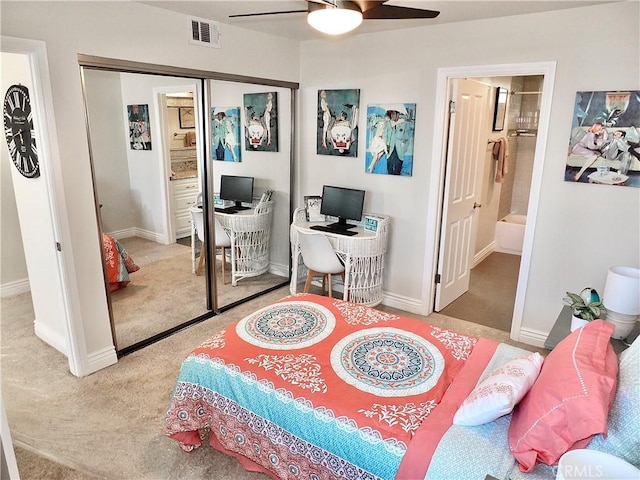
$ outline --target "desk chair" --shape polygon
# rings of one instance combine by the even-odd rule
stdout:
[[[190,208],[190,211],[197,235],[202,244],[198,265],[195,271],[195,275],[200,275],[201,269],[205,259],[206,253],[206,249],[204,245],[204,231],[203,210],[199,207],[195,206]],[[225,274],[227,249],[231,247],[231,242],[229,237],[222,227],[219,221],[215,218],[215,231],[216,249],[222,249],[222,281],[225,285]]]
[[[345,267],[340,261],[327,237],[322,234],[308,233],[299,231],[298,236],[303,262],[308,269],[308,273],[303,292],[308,293],[314,277],[322,276],[322,293],[324,296],[326,280],[328,279],[328,288],[329,296],[333,298],[332,293],[332,275],[340,273],[344,284],[345,271]]]

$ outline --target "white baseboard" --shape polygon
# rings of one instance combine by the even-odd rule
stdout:
[[[289,269],[288,265],[278,264],[274,263],[270,263],[269,268],[269,273],[287,278],[289,277]]]
[[[419,300],[394,294],[387,293],[383,293],[383,297],[382,304],[393,308],[397,308],[408,312],[420,315],[424,315],[422,304]]]
[[[30,287],[29,278],[24,279],[6,283],[0,286],[0,298],[8,297],[20,294],[30,292]]]
[[[68,351],[66,339],[62,334],[51,329],[51,327],[35,319],[34,322],[34,328],[36,336],[46,343],[54,348],[68,358]]]
[[[493,241],[474,256],[473,261],[471,268],[473,268],[478,265],[488,257],[488,256],[495,251],[495,241]]]
[[[544,344],[550,332],[545,332],[537,330],[526,328],[521,328],[519,338],[513,338],[513,340],[540,348],[544,348]]]
[[[110,346],[100,351],[94,352],[88,355],[88,372],[86,372],[86,375],[96,372],[102,369],[117,363],[118,361],[116,351],[114,346]]]
[[[107,232],[116,239],[119,240],[126,238],[134,237],[138,237],[146,239],[157,243],[166,244],[170,243],[166,239],[163,235],[153,232],[135,227],[130,228],[111,232]]]

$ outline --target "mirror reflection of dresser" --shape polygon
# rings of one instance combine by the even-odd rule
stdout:
[[[199,189],[198,182],[197,159],[196,146],[193,147],[171,148],[170,152],[171,164],[171,187],[174,206],[174,224],[177,239],[188,237],[191,233],[191,221],[189,208],[196,205],[196,200]]]

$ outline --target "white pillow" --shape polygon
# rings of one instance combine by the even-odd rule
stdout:
[[[454,417],[453,421],[454,425],[475,426],[490,422],[502,416],[510,413],[516,405],[532,387],[540,371],[544,357],[536,352],[524,357],[517,358],[495,369],[483,380],[479,383],[461,405]]]

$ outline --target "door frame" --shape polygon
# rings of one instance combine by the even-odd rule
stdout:
[[[534,160],[523,248],[510,335],[511,339],[519,341],[532,252],[533,243],[545,158],[553,90],[555,78],[556,61],[542,62],[452,67],[439,68],[437,72],[432,159],[427,199],[426,239],[425,246],[426,253],[423,274],[423,284],[422,303],[425,315],[431,314],[434,310],[436,284],[435,279],[437,270],[442,211],[443,211],[443,194],[446,180],[445,170],[446,150],[448,139],[447,119],[449,114],[448,105],[451,95],[448,86],[451,79],[471,77],[521,76],[538,75],[544,76],[540,105],[539,125]]]
[[[69,225],[67,219],[64,188],[58,172],[62,170],[57,140],[57,134],[46,47],[44,41],[2,36],[0,52],[18,54],[28,57],[32,89],[32,106],[34,113],[34,125],[38,133],[36,139],[38,145],[41,174],[45,181],[49,206],[49,216],[54,237],[60,246],[56,255],[58,267],[57,272],[51,272],[57,279],[52,288],[58,286],[63,305],[65,319],[63,337],[66,345],[52,345],[67,356],[70,372],[76,376],[84,376],[92,372],[87,357],[85,337],[82,322],[77,320],[80,316],[80,306],[78,300],[72,297],[69,292],[76,291],[77,281],[73,264],[73,254],[66,254],[72,245]]]
[[[173,201],[171,183],[171,158],[170,154],[171,140],[168,136],[167,129],[168,124],[166,98],[172,93],[191,93],[193,97],[195,114],[196,155],[198,170],[197,184],[198,190],[202,194],[202,175],[203,141],[201,131],[203,95],[201,85],[201,80],[194,79],[194,83],[164,87],[157,87],[153,89],[157,111],[160,112],[154,126],[158,131],[163,133],[160,137],[160,142],[163,153],[163,163],[164,173],[160,187],[167,207],[165,211],[165,221],[166,225],[164,243],[169,244],[176,242],[176,230],[174,222],[175,208]]]

